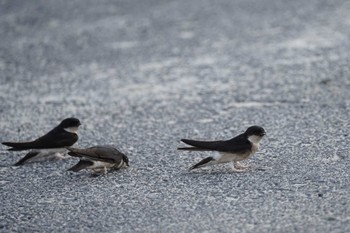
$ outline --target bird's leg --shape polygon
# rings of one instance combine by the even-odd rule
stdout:
[[[65,153],[57,152],[54,154],[54,158],[58,160],[63,160],[69,158],[68,156],[65,156]]]
[[[99,168],[93,168],[92,171],[96,174],[100,174],[105,172],[103,172],[104,170],[100,168]]]
[[[237,168],[236,166],[236,162],[232,163],[231,164],[232,171],[237,172],[244,172],[244,170],[242,169]]]
[[[107,173],[107,168],[105,167],[101,168],[93,168],[91,169],[93,173],[92,172],[92,177],[97,177],[103,174],[104,175],[108,174]]]
[[[103,175],[106,175],[107,173],[107,167],[104,167],[103,170]]]
[[[234,166],[235,168],[243,170],[248,168],[251,166],[247,165],[242,165],[239,161],[235,161],[234,164]]]

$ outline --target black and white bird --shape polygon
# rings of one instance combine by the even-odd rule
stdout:
[[[32,150],[27,154],[14,165],[19,166],[27,162],[31,161],[35,161],[43,159],[64,158],[64,154],[68,150],[65,148],[71,146],[78,141],[78,133],[77,135],[78,128],[81,124],[79,120],[75,118],[66,118],[57,126],[46,134],[40,137],[35,140],[27,142],[2,142],[2,144],[12,148],[7,150],[12,151]]]
[[[210,165],[233,162],[232,167],[233,171],[242,171],[248,167],[241,164],[240,165],[240,161],[245,160],[251,157],[259,148],[259,143],[260,141],[266,133],[263,127],[257,126],[251,126],[243,133],[229,140],[223,141],[198,141],[186,139],[181,139],[181,141],[193,147],[184,147],[178,148],[178,150],[199,151],[213,151],[217,153],[214,156],[208,157],[202,160],[190,168],[191,170],[194,169]]]
[[[67,170],[70,171],[77,172],[83,169],[91,169],[95,173],[100,173],[107,174],[107,169],[118,169],[124,167],[129,167],[129,162],[128,157],[112,146],[95,146],[88,148],[84,149],[72,148],[66,148],[69,150],[68,154],[74,157],[79,157],[80,161],[75,165]]]

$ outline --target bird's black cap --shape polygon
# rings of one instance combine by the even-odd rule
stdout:
[[[254,135],[261,136],[261,137],[265,135],[266,135],[266,133],[265,129],[259,126],[252,126],[248,128],[245,132],[245,134],[249,136]]]
[[[63,128],[76,127],[80,126],[81,124],[79,120],[80,119],[74,118],[67,118],[65,119],[61,122],[59,126]]]

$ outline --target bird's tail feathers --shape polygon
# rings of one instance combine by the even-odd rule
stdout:
[[[190,169],[191,170],[201,167],[206,166],[212,164],[213,160],[214,161],[216,160],[212,157],[208,157],[202,160],[198,163],[192,166]]]
[[[2,144],[12,148],[7,149],[10,151],[19,151],[24,150],[31,149],[31,146],[29,146],[33,143],[31,142],[2,142]]]
[[[77,172],[94,164],[93,163],[93,162],[85,160],[80,160],[77,164],[67,170],[70,171]]]
[[[36,151],[32,151],[27,154],[21,159],[16,163],[15,162],[14,166],[20,166],[27,162],[29,160],[33,158],[39,154],[41,152]]]

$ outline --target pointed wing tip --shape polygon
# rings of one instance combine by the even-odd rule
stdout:
[[[70,150],[68,153],[68,155],[72,156],[73,157],[82,157],[82,156],[74,151]]]
[[[13,144],[10,142],[1,142],[1,144],[9,147],[14,147],[10,144]],[[9,149],[8,148],[8,150],[9,150]]]
[[[177,150],[190,150],[194,148],[191,147],[178,147]],[[187,139],[180,139],[180,141],[186,144],[189,144],[186,142],[190,141]]]
[[[12,166],[18,166],[16,167],[24,165],[28,160],[32,158],[33,157],[29,157],[25,156],[25,157],[21,159]]]
[[[73,151],[77,149],[77,148],[72,147],[68,146],[69,147],[64,147],[69,151]]]
[[[69,171],[74,172],[78,172],[83,169],[85,169],[80,167],[79,168],[79,163],[75,165],[68,169],[66,170]]]
[[[2,142],[0,143],[8,147],[12,147],[7,149],[9,151],[18,151],[31,149],[31,147],[28,147],[27,143],[15,142]]]
[[[188,150],[188,147],[178,147],[177,150]]]
[[[190,151],[207,151],[208,149],[196,147],[194,146],[192,147],[183,147],[177,148],[177,150]]]
[[[81,151],[81,149],[72,147],[66,147],[66,148],[68,151],[68,155],[75,157],[82,157],[79,152]]]

